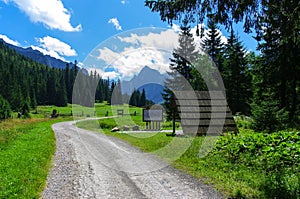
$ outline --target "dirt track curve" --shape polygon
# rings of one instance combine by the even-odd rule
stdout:
[[[130,199],[137,198],[155,198],[159,199],[180,198],[189,198],[193,199],[204,198],[222,198],[222,196],[216,192],[210,187],[202,183],[196,179],[179,171],[174,169],[153,155],[145,153],[117,139],[100,134],[78,128],[74,126],[75,121],[54,124],[52,127],[56,136],[56,152],[54,158],[53,167],[49,174],[46,187],[42,194],[42,198],[126,198]]]

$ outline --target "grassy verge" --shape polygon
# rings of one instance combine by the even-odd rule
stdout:
[[[245,129],[240,129],[240,134],[236,136],[229,135],[221,137],[210,154],[203,158],[199,158],[198,154],[205,137],[196,137],[187,151],[182,156],[172,163],[174,167],[201,179],[206,183],[214,185],[217,189],[228,197],[245,198],[299,198],[299,176],[299,170],[300,136],[299,132],[290,133],[280,132],[269,135],[258,133]],[[114,136],[142,149],[147,152],[153,152],[163,158],[168,159],[166,154],[155,153],[157,150],[166,146],[175,138],[168,137],[161,133],[157,134],[140,134],[139,136],[119,133],[111,133],[109,128],[102,127],[101,131],[98,123],[86,122],[78,123],[79,127],[99,132],[103,132],[110,136]],[[100,125],[107,122],[107,124],[112,123],[111,119],[100,121]],[[191,138],[178,138],[183,140]]]
[[[38,198],[45,185],[49,168],[51,165],[51,159],[55,151],[55,137],[51,127],[52,124],[63,120],[65,119],[58,119],[54,120],[34,118],[25,120],[17,119],[8,120],[0,123],[0,198]]]

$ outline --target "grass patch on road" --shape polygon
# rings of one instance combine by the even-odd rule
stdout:
[[[39,198],[41,192],[44,188],[48,172],[51,165],[51,159],[55,151],[55,137],[51,127],[52,124],[64,120],[62,119],[51,120],[47,119],[40,119],[37,118],[33,119],[15,119],[4,121],[0,123],[0,198]]]

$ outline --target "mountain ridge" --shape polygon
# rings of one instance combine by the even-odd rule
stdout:
[[[37,50],[32,49],[32,47],[25,48],[13,45],[6,42],[2,39],[0,39],[0,42],[2,42],[11,49],[15,50],[18,54],[22,55],[31,59],[41,64],[48,65],[46,66],[53,67],[62,69],[66,68],[66,64],[70,64],[70,67],[74,66],[72,62],[69,63],[56,58],[52,57],[49,55],[45,55],[39,51]]]
[[[138,89],[141,92],[144,88],[146,92],[146,96],[147,100],[150,100],[157,104],[161,103],[163,100],[161,93],[163,92],[164,84],[165,80],[167,76],[154,69],[153,69],[148,66],[143,66],[145,67],[141,70],[139,74],[134,76],[131,80],[128,81],[126,80],[121,81],[122,93],[125,94],[131,95],[134,90],[134,89]]]

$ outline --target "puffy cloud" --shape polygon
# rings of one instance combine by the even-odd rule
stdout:
[[[169,29],[155,29],[151,30],[151,28],[143,30],[144,31],[139,30],[135,31],[130,34],[123,35],[115,37],[115,39],[119,40],[118,47],[117,48],[111,47],[112,48],[104,47],[97,50],[97,60],[102,60],[107,64],[103,68],[104,71],[106,67],[115,69],[115,72],[111,74],[104,72],[102,74],[107,74],[104,76],[115,75],[117,72],[118,77],[121,77],[125,79],[129,79],[140,72],[143,67],[148,66],[153,69],[157,70],[161,73],[165,73],[170,70],[169,67],[170,62],[169,58],[172,57],[172,53],[174,49],[179,46],[178,39],[178,35],[180,31],[180,27],[175,24]],[[202,53],[200,45],[202,38],[196,35],[196,27],[192,27],[191,32],[194,36],[195,42],[199,50],[199,53]],[[222,34],[222,40],[225,44],[228,40]],[[208,31],[206,29],[204,35],[206,35]],[[203,24],[200,26],[204,26]]]
[[[119,22],[117,18],[112,18],[110,19],[109,19],[108,23],[109,23],[113,24],[117,31],[118,30],[122,30],[122,27]]]
[[[148,66],[161,72],[161,73],[165,73],[169,68],[168,57],[169,59],[169,53],[167,52],[162,52],[155,48],[149,48],[143,47],[145,48],[139,48],[135,49],[135,48],[125,50],[123,53],[116,57],[117,58],[106,67],[113,67],[118,74],[124,78],[127,78],[132,77],[140,72],[143,67]],[[111,52],[109,53],[113,53],[115,52]]]
[[[40,47],[31,45],[31,47],[33,50],[37,50],[41,52],[42,54],[47,55],[48,55],[57,59],[59,59],[63,61],[66,61],[64,57],[60,56],[57,52],[53,51],[51,51],[44,49]]]
[[[159,33],[155,33],[150,31],[150,33],[146,35],[142,35],[132,34],[128,37],[118,37],[118,39],[122,42],[124,42],[135,45],[151,47],[172,52],[174,48],[178,46],[178,34],[171,29],[167,29],[165,30],[164,30]]]
[[[82,28],[81,24],[80,24],[75,27],[72,26],[70,22],[71,15],[69,11],[65,8],[61,0],[1,0],[4,2],[8,4],[9,2],[13,2],[17,7],[27,15],[28,15],[31,21],[35,23],[42,23],[51,29],[56,29],[68,32],[77,32],[82,30]]]
[[[127,3],[129,1],[125,0],[121,0],[121,2],[123,5]]]
[[[151,30],[146,30],[146,34],[139,34],[133,33],[124,37],[120,36],[115,38],[119,40],[119,47],[121,50],[112,49],[105,47],[98,49],[98,54],[97,59],[104,61],[107,65],[106,67],[114,68],[118,75],[125,79],[128,79],[139,73],[143,67],[148,66],[161,72],[164,73],[169,70],[169,59],[171,56],[174,47],[176,47],[178,43],[178,35],[173,30],[169,29],[166,29],[155,32]]]
[[[55,58],[60,59],[64,61],[66,61],[64,57],[65,56],[69,56],[67,57],[73,56],[77,56],[77,54],[75,50],[71,48],[71,46],[61,41],[56,38],[50,37],[51,36],[47,36],[43,38],[38,38],[36,39],[39,44],[39,46],[31,46],[32,49],[37,50],[44,54],[45,55],[49,55]]]
[[[117,58],[121,56],[120,53],[115,52],[110,49],[106,47],[98,49],[99,55],[97,58],[98,60],[102,60],[106,62],[107,64],[111,64],[111,62],[115,61]]]
[[[109,79],[113,79],[120,78],[120,74],[115,71],[105,72],[101,69],[98,68],[94,66],[95,67],[92,67],[87,69],[90,74],[91,71],[93,74],[95,70],[97,74],[104,79],[111,78]]]
[[[7,43],[11,44],[15,46],[20,46],[20,43],[17,41],[15,41],[9,38],[5,35],[1,35],[0,33],[0,39],[2,39]]]
[[[60,55],[65,56],[77,56],[77,54],[75,50],[69,45],[61,41],[56,38],[54,38],[49,36],[45,36],[47,37],[37,39],[40,43],[42,47],[49,51],[54,51],[56,52]]]

